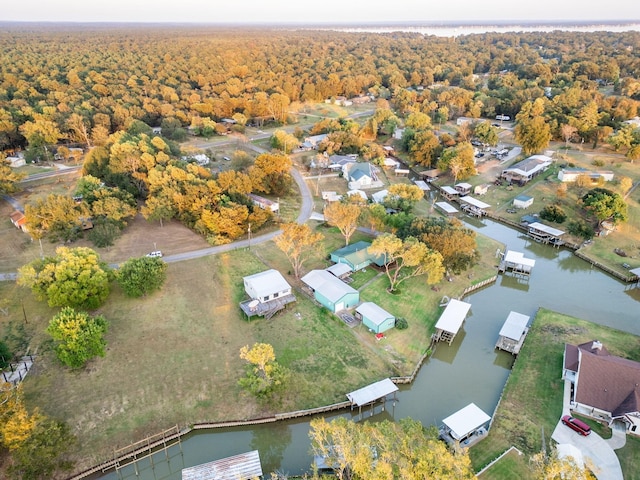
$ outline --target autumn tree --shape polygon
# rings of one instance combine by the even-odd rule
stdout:
[[[118,283],[129,297],[140,297],[160,289],[166,280],[166,276],[167,264],[160,258],[143,256],[145,257],[132,258],[123,263],[117,271],[116,276]]]
[[[551,138],[551,129],[544,116],[545,108],[544,100],[541,97],[532,102],[529,101],[524,104],[516,117],[515,138],[521,145],[524,153],[528,155],[539,152],[543,149],[547,147]]]
[[[240,353],[240,358],[248,362],[245,376],[238,382],[241,386],[260,399],[264,399],[270,396],[277,390],[282,388],[286,382],[288,375],[288,370],[277,362],[274,350],[270,344],[260,343],[255,343],[250,349],[248,345],[241,348]]]
[[[440,150],[440,143],[436,135],[430,130],[424,130],[415,132],[408,128],[403,134],[403,142],[413,162],[428,167],[432,165]]]
[[[595,478],[588,469],[578,464],[573,457],[570,456],[559,459],[557,450],[554,449],[549,456],[545,451],[534,454],[531,458],[532,471],[536,478],[547,480],[595,480]]]
[[[300,142],[294,135],[290,134],[283,130],[276,130],[273,134],[270,142],[272,147],[281,150],[285,155],[290,153],[294,148],[298,146]]]
[[[387,233],[379,236],[374,240],[368,250],[371,254],[384,257],[385,271],[390,283],[389,291],[394,292],[401,283],[416,276],[426,275],[428,284],[434,284],[439,282],[444,274],[443,258],[440,253],[428,248],[425,244],[412,237],[407,237],[404,241],[393,234]]]
[[[448,170],[454,176],[454,182],[459,179],[463,180],[469,178],[477,173],[474,160],[474,153],[472,145],[466,141],[453,147],[446,148],[438,161],[438,168],[444,171]]]
[[[290,189],[292,182],[290,171],[292,164],[291,160],[288,156],[280,154],[265,153],[260,155],[256,158],[253,166],[249,168],[249,175],[252,181],[254,190],[268,194],[277,195],[285,195]]]
[[[288,258],[293,268],[295,277],[299,278],[305,261],[318,252],[318,244],[325,238],[322,234],[314,231],[307,224],[287,223],[282,225],[282,233],[274,238],[275,244]]]
[[[568,149],[568,145],[570,141],[574,138],[577,132],[577,128],[574,126],[570,124],[565,124],[561,126],[561,134],[562,138],[565,140],[565,148]]]
[[[492,126],[490,122],[486,121],[476,123],[474,130],[474,136],[481,142],[486,145],[495,146],[498,144],[498,131],[496,127]]]
[[[70,307],[65,307],[48,323],[47,332],[54,341],[57,358],[65,365],[75,369],[83,367],[88,361],[97,356],[103,357],[105,353],[106,342],[104,336],[107,330],[107,323],[103,316],[90,317],[86,312],[77,311]]]
[[[0,154],[0,194],[8,194],[16,192],[18,189],[18,182],[25,178],[27,174],[15,172],[10,166],[8,162],[5,159],[4,154]]]
[[[475,479],[475,477],[467,451],[453,452],[438,437],[438,433],[435,427],[426,428],[418,421],[408,418],[404,418],[397,422],[384,421],[375,423],[368,422],[358,423],[343,417],[339,417],[329,422],[323,418],[313,418],[310,423],[311,428],[309,434],[314,455],[322,457],[327,465],[334,469],[335,475],[342,480],[362,480],[395,478],[402,479],[418,479],[435,478],[443,480]]]
[[[348,245],[351,237],[358,227],[358,222],[362,209],[360,205],[354,203],[332,202],[326,206],[323,213],[325,219],[329,225],[337,227],[345,239],[345,245]]]
[[[47,237],[54,241],[61,239],[64,240],[72,240],[77,238],[80,234],[83,220],[90,217],[90,213],[86,205],[82,203],[76,203],[71,197],[66,195],[51,194],[46,197],[38,199],[33,203],[27,204],[25,208],[26,226],[33,237],[37,239]]]
[[[10,451],[14,451],[22,446],[31,435],[38,419],[38,412],[30,414],[27,410],[23,397],[23,391],[20,385],[16,387],[8,383],[3,382],[0,386],[0,392],[2,392],[2,397],[0,397],[0,443]]]
[[[416,185],[399,183],[389,186],[388,190],[388,194],[385,198],[383,204],[389,208],[409,213],[417,202],[424,197],[424,193],[422,189]]]
[[[59,247],[56,251],[56,256],[36,260],[24,266],[19,269],[18,284],[30,288],[38,300],[47,300],[50,307],[67,306],[91,310],[101,306],[109,295],[110,268],[102,262],[96,252],[86,247],[71,248],[65,247]]]
[[[414,219],[407,231],[403,232],[403,236],[412,236],[419,239],[429,247],[442,255],[442,263],[446,270],[454,273],[458,273],[471,267],[478,261],[479,255],[477,248],[476,233],[467,227],[457,219],[433,218],[420,218]]]
[[[615,224],[626,221],[628,217],[627,209],[627,205],[622,197],[616,193],[604,188],[594,188],[585,194],[581,200],[585,209],[593,214],[599,222],[609,220]]]

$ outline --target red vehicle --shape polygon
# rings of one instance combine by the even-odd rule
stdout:
[[[561,418],[562,423],[585,437],[591,433],[591,428],[587,424],[580,420],[572,417],[568,415],[566,415]]]

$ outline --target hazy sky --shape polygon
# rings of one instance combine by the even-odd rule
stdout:
[[[559,21],[573,20],[582,21],[640,20],[640,0],[537,0],[533,1],[509,0],[322,0],[315,1],[283,0],[34,0],[5,0],[0,10],[0,21],[140,22],[273,23],[349,23],[397,21],[417,22],[520,21],[526,20]]]

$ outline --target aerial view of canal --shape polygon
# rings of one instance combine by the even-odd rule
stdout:
[[[640,335],[640,288],[632,288],[578,258],[570,251],[536,243],[521,233],[491,220],[472,220],[468,225],[480,233],[502,242],[509,249],[519,251],[536,261],[531,277],[526,281],[502,274],[495,283],[463,298],[472,305],[470,313],[451,346],[439,344],[433,356],[422,366],[414,384],[400,387],[396,401],[387,401],[385,412],[378,409],[373,416],[365,409],[362,416],[374,421],[409,417],[420,420],[424,425],[440,425],[444,418],[472,402],[490,415],[494,412],[513,363],[512,355],[494,349],[498,334],[510,310],[534,317],[538,308],[542,307]],[[294,475],[308,472],[313,461],[308,435],[309,418],[298,420],[244,428],[222,429],[191,434],[182,439],[181,445],[156,454],[152,463],[148,458],[139,462],[136,469],[132,466],[103,475],[102,479],[134,478],[180,480],[183,468],[258,449],[264,473],[277,471]],[[341,413],[356,420],[358,411]]]

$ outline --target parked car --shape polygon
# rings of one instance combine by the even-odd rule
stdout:
[[[145,256],[152,258],[162,258],[163,256],[162,252],[160,251],[153,251],[149,253]]]
[[[585,437],[591,433],[591,428],[587,424],[580,420],[576,418],[572,417],[568,415],[566,415],[561,418],[562,423]]]

